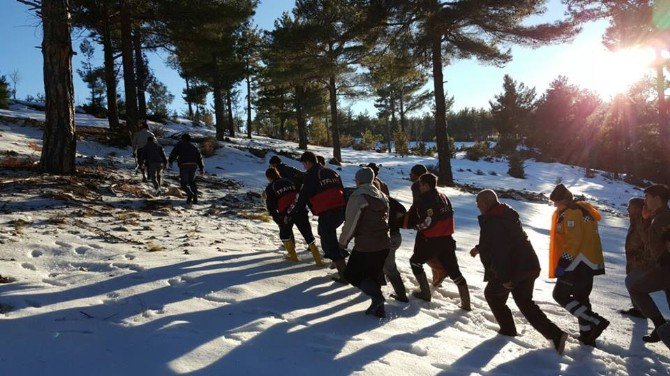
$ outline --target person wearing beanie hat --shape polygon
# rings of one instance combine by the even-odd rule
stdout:
[[[169,168],[171,168],[173,163],[177,161],[180,171],[180,181],[182,189],[187,193],[187,205],[198,203],[198,191],[195,179],[197,170],[199,170],[201,175],[204,175],[204,165],[201,153],[197,146],[190,142],[191,138],[189,134],[186,133],[181,136],[181,141],[177,143],[171,152],[168,160]]]
[[[308,206],[314,215],[318,217],[318,224],[317,231],[320,237],[321,245],[325,257],[331,260],[335,265],[338,271],[338,276],[333,279],[341,283],[346,283],[344,275],[346,253],[341,249],[338,243],[337,228],[341,226],[344,221],[346,204],[344,194],[344,188],[340,177],[335,171],[317,163],[316,155],[312,152],[306,151],[301,155],[300,159],[306,171],[303,178],[303,184],[293,203],[286,212],[285,221],[290,223],[293,215]]]
[[[595,346],[595,341],[609,325],[609,321],[592,311],[589,297],[592,289],[594,276],[605,273],[603,252],[600,238],[598,232],[598,223],[601,219],[600,213],[589,203],[582,201],[575,201],[571,192],[564,185],[560,184],[551,192],[550,198],[553,202],[556,209],[552,217],[550,235],[549,258],[549,278],[558,278],[553,293],[553,299],[578,319],[580,332],[579,340],[586,345]]]
[[[299,170],[282,162],[280,158],[276,154],[269,159],[269,165],[277,170],[282,178],[290,179],[295,185],[298,190],[300,190],[302,183],[303,177],[303,173]]]
[[[357,187],[349,198],[346,208],[344,225],[339,240],[339,246],[345,250],[351,240],[354,239],[354,246],[343,274],[346,280],[371,298],[371,304],[365,313],[380,317],[385,317],[384,298],[381,291],[381,286],[386,284],[383,270],[385,261],[389,253],[390,244],[388,220],[389,216],[389,202],[387,196],[372,184],[374,177],[374,171],[368,167],[363,167],[355,173],[355,178]]]

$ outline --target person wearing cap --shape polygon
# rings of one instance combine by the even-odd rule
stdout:
[[[299,170],[282,162],[278,156],[275,155],[270,158],[269,162],[270,166],[275,168],[279,173],[281,177],[291,180],[295,185],[298,190],[301,188],[303,176],[303,173]]]
[[[374,179],[374,173],[371,168],[363,167],[355,174],[356,186],[347,203],[344,226],[339,238],[339,245],[342,249],[346,249],[351,240],[354,239],[354,245],[345,269],[344,274],[346,281],[358,288],[371,298],[371,304],[365,313],[374,315],[378,317],[385,317],[384,298],[381,291],[381,286],[386,284],[383,271],[384,264],[389,252],[390,244],[388,218],[389,220],[389,202],[387,196],[372,184]]]
[[[407,212],[404,219],[403,228],[412,228],[417,230],[413,254],[410,259],[411,267],[421,289],[412,293],[414,297],[427,301],[431,301],[431,292],[423,266],[428,260],[435,259],[439,260],[449,276],[457,286],[461,300],[461,308],[468,311],[471,309],[469,292],[466,280],[460,271],[455,253],[456,243],[453,238],[454,228],[453,208],[447,196],[437,191],[437,176],[427,172],[418,179],[420,193],[416,201]]]
[[[647,270],[641,273],[631,273],[626,278],[626,285],[636,307],[642,312],[644,316],[652,321],[655,327],[651,334],[642,338],[644,342],[657,342],[661,340],[658,330],[666,321],[650,294],[657,291],[670,290],[670,254],[663,238],[666,231],[670,231],[670,210],[668,203],[670,196],[670,191],[666,185],[653,185],[645,189],[644,205],[648,215],[645,225],[643,239],[645,250],[650,256],[654,264]]]
[[[549,196],[556,209],[552,217],[550,236],[549,259],[549,278],[558,278],[553,293],[553,299],[578,319],[580,332],[579,340],[586,345],[595,346],[595,341],[609,325],[609,321],[592,311],[589,295],[592,291],[594,275],[605,274],[604,260],[601,242],[598,230],[598,221],[602,220],[600,214],[590,203],[574,200],[572,193],[562,184],[558,184]]]
[[[195,179],[197,169],[202,176],[204,173],[204,166],[202,156],[200,151],[195,145],[191,143],[191,139],[190,134],[186,133],[182,135],[180,142],[177,143],[171,152],[168,161],[170,169],[176,160],[180,170],[180,181],[182,189],[187,193],[187,204],[198,204],[198,191]]]
[[[134,133],[131,139],[131,144],[133,151],[133,157],[136,159],[137,167],[142,173],[142,181],[146,182],[147,180],[145,167],[139,163],[139,157],[143,149],[146,145],[150,137],[156,137],[148,128],[148,124],[145,119],[140,125],[139,130]]]
[[[484,291],[484,296],[500,328],[499,334],[517,337],[517,333],[512,313],[506,303],[511,293],[518,308],[531,325],[547,339],[551,340],[558,353],[563,354],[567,334],[550,321],[533,300],[534,283],[541,271],[538,258],[522,226],[518,213],[508,205],[501,203],[493,190],[483,190],[476,196],[476,204],[481,214],[478,218],[480,229],[479,243],[470,252],[471,256],[479,255],[484,269],[484,280],[487,284]]]
[[[417,199],[421,194],[419,186],[419,178],[424,174],[428,173],[427,169],[423,164],[418,164],[411,167],[409,178],[412,183],[411,188],[412,195],[413,201],[412,199],[413,204],[416,203]],[[439,287],[447,276],[447,272],[440,261],[436,259],[430,259],[427,263],[431,269],[432,275],[432,285],[435,287]]]
[[[315,242],[308,216],[307,210],[296,211],[293,216],[291,222],[286,223],[284,219],[286,212],[295,199],[297,194],[297,190],[294,183],[289,179],[281,177],[279,172],[274,166],[267,169],[265,174],[268,182],[265,192],[267,210],[275,222],[279,226],[280,234],[280,239],[284,245],[288,253],[286,259],[293,261],[299,261],[296,251],[296,246],[295,239],[293,235],[293,226],[295,225],[302,235],[312,255],[317,266],[323,265],[320,254]]]
[[[339,246],[337,234],[337,228],[341,226],[344,221],[346,204],[344,194],[344,190],[340,176],[334,171],[317,163],[316,155],[312,152],[306,151],[301,155],[300,159],[306,171],[303,180],[303,184],[293,203],[287,211],[285,221],[290,222],[296,213],[308,206],[314,215],[318,216],[318,224],[317,231],[320,237],[321,245],[325,258],[332,260],[338,271],[339,276],[333,279],[345,284],[344,272],[346,265],[345,259],[346,254]]]
[[[155,137],[153,136],[148,138],[147,143],[144,148],[140,149],[137,162],[147,170],[148,177],[153,184],[155,190],[159,191],[162,181],[162,171],[167,164],[167,160],[165,152],[162,146],[158,144]]]
[[[376,163],[372,162],[364,166],[372,169],[374,173],[374,179],[373,184],[384,193],[388,196],[390,196],[389,190],[387,185],[379,178],[379,172],[381,165],[377,165]]]

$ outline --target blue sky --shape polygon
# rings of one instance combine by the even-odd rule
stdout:
[[[621,63],[616,72],[601,67],[614,60],[601,44],[601,37],[606,25],[603,21],[586,25],[583,32],[571,43],[533,49],[513,47],[514,60],[502,68],[482,65],[470,60],[453,62],[444,69],[446,91],[455,98],[455,108],[472,107],[488,107],[488,101],[501,91],[503,74],[507,74],[542,93],[553,79],[562,74],[581,86],[602,92],[605,97],[612,91],[609,86],[623,77],[640,75],[632,72],[631,64],[627,61]],[[35,47],[41,44],[41,31],[38,20],[24,5],[12,0],[2,0],[0,10],[0,73],[5,75],[17,68],[22,78],[18,86],[18,98],[43,92],[41,51]],[[164,65],[162,55],[149,52],[150,65],[158,79],[166,84],[176,98],[171,107],[181,112],[187,105],[180,99],[184,83],[176,73]],[[293,7],[294,0],[261,0],[254,21],[260,28],[271,29],[276,18]],[[362,98],[353,102],[345,104],[353,107],[354,112],[369,112],[373,115],[372,99]],[[562,15],[560,0],[550,0],[547,13],[541,19],[554,19]],[[75,97],[78,103],[86,102],[87,89],[75,72]],[[77,31],[73,36],[73,44],[76,51],[86,34]],[[80,56],[75,56],[73,62],[74,69],[81,67]],[[99,57],[94,64],[101,65],[103,61]],[[102,47],[96,46],[99,53]],[[620,70],[631,70],[627,73]]]

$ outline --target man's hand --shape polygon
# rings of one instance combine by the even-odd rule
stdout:
[[[470,250],[470,253],[471,257],[476,257],[479,253],[479,251],[477,247],[476,246],[474,247]]]

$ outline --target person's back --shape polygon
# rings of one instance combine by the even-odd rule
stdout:
[[[202,165],[202,156],[198,148],[189,141],[182,140],[176,145],[170,155],[170,163],[177,161],[178,165],[181,166],[185,164],[192,164],[201,167]]]
[[[345,208],[344,192],[341,180],[339,176],[335,171],[317,164],[308,170],[304,176],[303,183],[300,193],[301,198],[307,201],[313,214],[318,216],[323,213],[332,210],[341,209]]]
[[[363,252],[372,252],[390,248],[388,217],[389,217],[389,202],[385,195],[379,190],[371,184],[366,184],[358,187],[352,194],[347,205],[362,208],[360,216],[356,221],[356,227],[352,230],[355,243],[354,249]],[[353,221],[353,218],[346,218],[344,232],[349,229],[347,221]]]
[[[143,160],[145,164],[158,163],[167,164],[167,159],[163,147],[154,141],[150,138],[146,145],[143,149]]]

